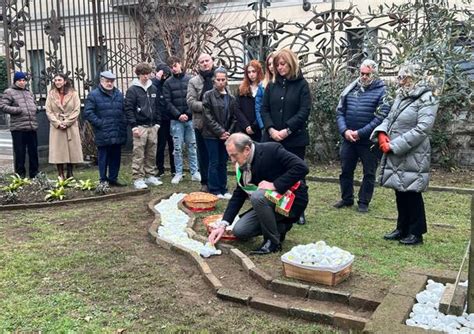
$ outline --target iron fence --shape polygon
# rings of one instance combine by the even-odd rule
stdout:
[[[3,10],[9,74],[16,70],[28,71],[32,76],[31,88],[40,104],[45,98],[48,85],[54,73],[66,72],[83,98],[95,83],[101,70],[109,69],[118,75],[117,86],[124,92],[133,77],[133,68],[139,61],[162,62],[159,41],[152,26],[155,22],[143,18],[154,17],[146,10],[159,10],[153,0],[4,0]],[[390,32],[403,30],[417,32],[424,20],[401,15],[395,12],[371,13],[361,16],[355,6],[337,9],[334,2],[331,9],[319,12],[315,10],[308,12],[306,22],[279,22],[259,8],[249,21],[223,28],[211,19],[195,20],[183,29],[186,41],[180,44],[184,49],[180,51],[185,56],[192,53],[194,58],[188,63],[195,65],[198,52],[209,52],[218,63],[226,67],[231,78],[237,80],[242,78],[244,65],[251,59],[263,60],[268,53],[284,47],[290,48],[298,54],[303,72],[309,74],[325,69],[337,74],[343,68],[355,68],[363,57],[371,57],[379,62],[381,74],[393,75],[396,65],[393,61],[401,50],[390,38]]]

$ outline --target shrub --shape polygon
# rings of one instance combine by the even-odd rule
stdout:
[[[338,157],[338,149],[340,138],[336,123],[336,110],[341,92],[353,80],[353,75],[348,71],[339,71],[337,75],[327,70],[323,72],[315,77],[310,85],[312,100],[312,110],[309,120],[308,129],[310,136],[310,144],[308,147],[308,157],[314,161],[324,161],[333,160]]]

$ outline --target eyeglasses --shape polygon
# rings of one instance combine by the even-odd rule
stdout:
[[[256,73],[256,70],[247,70],[247,73]]]
[[[367,76],[365,77],[369,77],[373,74],[369,72],[370,73],[366,73],[360,72],[360,76],[362,77]]]
[[[404,75],[399,75],[397,78],[397,80],[402,81],[409,77],[410,76]]]

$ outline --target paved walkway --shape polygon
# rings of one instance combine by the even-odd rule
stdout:
[[[0,173],[9,173],[13,172],[13,153],[11,135],[9,130],[0,130]]]

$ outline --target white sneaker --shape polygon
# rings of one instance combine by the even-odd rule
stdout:
[[[201,180],[201,176],[200,172],[194,172],[196,173],[192,174],[191,181],[195,181],[200,182]]]
[[[154,176],[152,176],[148,177],[145,181],[146,183],[154,186],[158,186],[163,184],[163,182],[158,178]]]
[[[171,183],[173,184],[177,184],[182,180],[183,176],[183,174],[178,173],[172,178]]]
[[[223,194],[220,194],[216,195],[219,199],[223,199],[227,200],[231,199],[232,195],[233,194],[227,193]]]
[[[148,187],[143,179],[138,179],[134,181],[134,185],[135,189],[147,189]]]

